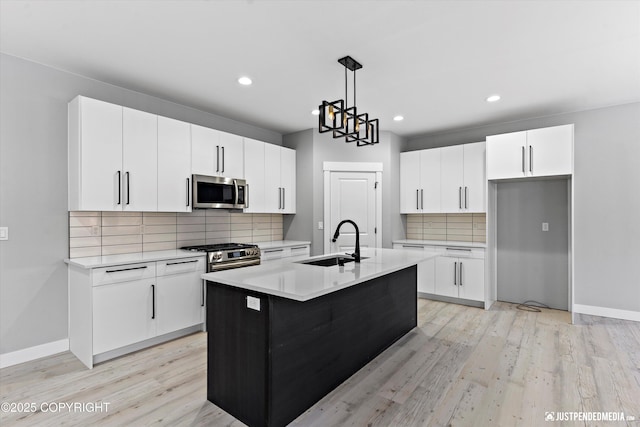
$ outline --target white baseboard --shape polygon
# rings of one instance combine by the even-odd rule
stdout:
[[[640,312],[636,311],[627,310],[615,309],[604,307],[586,305],[578,304],[573,304],[573,309],[574,313],[586,314],[589,315],[613,318],[627,320],[636,321],[640,322]]]
[[[69,350],[69,338],[36,346],[8,353],[0,354],[0,369],[44,357],[49,356]]]

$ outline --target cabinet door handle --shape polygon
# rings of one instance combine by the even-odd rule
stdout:
[[[249,207],[249,184],[245,184],[246,191],[245,198],[245,208],[248,209]]]
[[[465,210],[466,209],[468,209],[468,188],[466,185],[464,188]]]
[[[220,145],[216,146],[216,172],[219,172],[220,170]]]
[[[416,210],[417,210],[421,209],[419,207],[419,194],[420,190],[418,188],[416,191]]]
[[[522,157],[522,172],[524,175],[525,171],[525,148],[526,147],[522,146],[521,159]]]
[[[205,303],[205,280],[202,280],[202,292],[201,307],[204,307]]]
[[[155,285],[153,284],[151,285],[152,291],[152,314],[151,319],[155,319]]]
[[[129,205],[130,203],[130,175],[128,171],[125,173],[126,181],[126,187],[127,199],[126,204]]]
[[[423,189],[419,190],[421,191],[421,209],[424,209],[424,196],[423,198],[424,194],[424,190]]]
[[[121,203],[122,180],[121,171],[118,170],[117,172],[118,178],[118,200],[117,204],[120,205]]]
[[[175,262],[166,263],[167,266],[174,265],[186,264],[191,263],[196,263],[199,261],[197,260],[191,260],[187,261]]]
[[[457,285],[457,262],[454,262],[454,285],[458,286]]]
[[[190,204],[190,178],[186,178],[186,206],[188,207]]]
[[[533,155],[533,148],[530,144],[529,149],[529,172],[532,173]]]
[[[221,172],[224,173],[225,169],[225,153],[224,146],[221,147],[222,159],[222,165]]]
[[[148,267],[146,266],[140,266],[138,267],[127,268],[112,270],[106,270],[106,273],[111,273],[127,271],[143,269],[145,269]]]
[[[282,205],[282,202],[281,197],[282,199],[281,187],[278,187],[279,199],[278,205],[278,209],[280,209]]]
[[[282,191],[282,195],[283,193],[282,200],[282,208],[284,211],[286,204],[286,190],[283,186]]]
[[[462,187],[459,187],[459,209],[462,209]]]
[[[462,260],[459,264],[459,286],[463,286],[463,263]]]

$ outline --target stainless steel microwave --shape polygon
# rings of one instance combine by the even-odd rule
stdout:
[[[199,175],[193,174],[192,180],[193,207],[204,209],[216,208],[229,209],[243,209],[247,207],[247,185],[245,179],[236,179],[223,177]]]

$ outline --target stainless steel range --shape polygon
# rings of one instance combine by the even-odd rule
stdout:
[[[218,244],[200,245],[183,247],[180,249],[198,252],[207,252],[207,272],[212,272],[260,264],[260,250],[258,246],[253,244],[226,243],[222,244]]]

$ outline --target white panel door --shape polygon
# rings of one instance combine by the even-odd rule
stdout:
[[[216,164],[217,166],[219,163],[219,175],[231,178],[241,179],[245,178],[243,148],[243,138],[240,136],[224,132],[219,132],[219,142],[220,148],[215,151],[218,157]]]
[[[191,149],[190,124],[188,123],[164,117],[158,117],[158,211],[173,212],[190,212],[192,207],[191,202]]]
[[[93,354],[99,354],[151,338],[156,335],[156,323],[154,318],[153,295],[152,287],[154,283],[153,279],[137,280],[93,287]]]
[[[440,149],[441,169],[441,208],[442,212],[459,212],[464,210],[463,195],[464,186],[463,177],[463,172],[464,150],[462,145],[456,145],[458,146],[444,147]]]
[[[124,191],[124,210],[135,211],[157,211],[157,115],[123,107],[123,163],[124,177],[123,181]]]
[[[283,213],[291,214],[296,212],[296,151],[288,148],[280,148],[281,158],[281,185],[283,189]]]
[[[266,212],[265,199],[265,190],[266,186],[265,179],[265,143],[254,139],[244,138],[244,163],[245,177],[248,187],[248,207],[243,211],[249,213],[259,213]]]
[[[202,323],[202,307],[204,299],[202,288],[201,271],[193,273],[170,275],[159,277],[157,279],[157,330],[158,336]]]
[[[220,148],[220,132],[216,130],[192,124],[191,127],[191,161],[192,173],[196,174],[214,176],[219,174],[220,167],[217,156]]]
[[[572,155],[573,125],[564,125],[560,126],[531,130],[527,132],[528,152],[528,171],[531,176],[544,176],[567,175],[572,173]]]
[[[332,236],[341,220],[349,219],[355,222],[359,229],[361,248],[370,247],[376,247],[376,232],[382,232],[376,229],[376,191],[375,186],[376,176],[375,172],[331,172],[331,179],[330,199],[331,207],[331,217],[328,225]],[[340,235],[335,243],[331,242],[331,252],[352,252],[355,248],[355,229],[351,223],[345,223],[340,230]]]
[[[458,259],[456,258],[439,256],[435,260],[435,294],[445,296],[458,297]]]
[[[461,258],[457,260],[459,261],[458,271],[458,294],[459,298],[478,301],[484,301],[484,259],[473,259]]]
[[[78,208],[82,210],[111,211],[122,209],[122,119],[122,107],[117,105],[82,97],[80,101],[80,137],[81,141],[80,160],[80,202]]]
[[[282,191],[280,165],[281,167],[280,147],[272,144],[265,144],[264,151],[265,173],[264,177],[265,185],[265,211],[269,213],[282,213]]]
[[[464,212],[486,212],[485,196],[486,188],[485,161],[485,142],[481,142],[463,145],[464,153],[464,201]]]
[[[513,178],[517,178],[526,176],[526,165],[528,156],[527,151],[527,131],[510,133],[498,135],[488,136],[486,144],[486,170],[488,180]]]
[[[420,212],[427,213],[436,213],[441,212],[441,149],[434,149],[422,150],[420,153]]]

